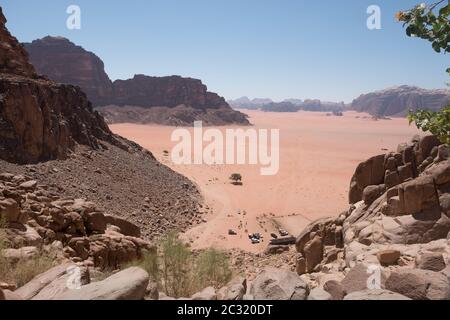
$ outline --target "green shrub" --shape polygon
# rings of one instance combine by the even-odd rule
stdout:
[[[196,260],[196,274],[197,276],[199,289],[201,289],[209,286],[213,286],[217,288],[221,287],[230,281],[232,274],[230,267],[228,256],[224,252],[214,249],[208,249],[200,254]]]

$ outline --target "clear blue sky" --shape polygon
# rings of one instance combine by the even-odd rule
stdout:
[[[277,100],[288,98],[316,98],[335,101],[350,101],[359,94],[395,85],[409,84],[429,88],[443,88],[448,80],[445,69],[450,66],[449,55],[435,54],[428,42],[406,37],[403,27],[393,19],[396,11],[409,8],[424,0],[324,0],[320,1],[278,0],[106,0],[0,0],[11,31],[20,41],[25,42],[48,35],[58,35],[66,37],[101,57],[111,79],[127,79],[138,73],[159,76],[175,74],[202,79],[209,88],[230,99],[245,95],[251,97],[270,97]],[[82,12],[82,29],[73,31],[66,29],[66,8],[71,4],[80,5]],[[372,4],[380,5],[382,15],[382,30],[369,31],[366,26],[367,7]]]

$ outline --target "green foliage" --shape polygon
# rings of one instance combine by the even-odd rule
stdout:
[[[233,173],[230,177],[229,179],[231,180],[233,184],[238,185],[238,184],[242,184],[242,175],[238,173]]]
[[[190,251],[184,243],[181,242],[175,232],[171,232],[163,240],[161,244],[162,255],[161,260],[161,265],[163,285],[166,294],[173,297],[181,297],[186,294],[190,294],[191,282],[192,280],[190,272],[192,271],[192,256]]]
[[[204,288],[210,286],[219,287],[224,284],[228,283],[231,279],[232,273],[230,266],[228,256],[224,252],[214,249],[210,249],[203,252],[198,256],[196,264],[196,273],[198,276],[198,280],[200,287]]]
[[[410,124],[414,122],[418,128],[426,132],[430,132],[435,135],[444,143],[450,146],[450,106],[446,106],[442,111],[437,112],[426,110],[420,110],[415,113],[410,112],[408,117]]]
[[[123,267],[138,266],[146,270],[152,278],[167,295],[175,298],[188,297],[205,288],[211,286],[219,288],[228,283],[232,275],[228,257],[225,253],[214,249],[208,249],[195,256],[191,251],[178,237],[178,233],[172,232],[163,238],[159,246],[159,254],[153,253],[148,253],[140,260]]]
[[[443,50],[445,52],[450,52],[450,21],[449,23],[450,7],[448,1],[442,0],[430,5],[421,4],[408,11],[400,12],[396,15],[398,21],[402,21],[406,27],[406,34],[411,37],[418,37],[430,41],[434,50],[439,53]]]

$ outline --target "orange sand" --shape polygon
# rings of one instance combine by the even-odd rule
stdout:
[[[358,163],[376,154],[384,153],[384,149],[395,150],[399,143],[409,141],[413,135],[419,133],[414,127],[409,127],[406,119],[399,119],[375,121],[363,114],[348,112],[343,117],[327,116],[323,113],[302,112],[296,113],[265,113],[258,111],[245,111],[256,128],[280,129],[280,170],[277,176],[260,176],[260,165],[252,166],[225,165],[221,166],[193,165],[174,166],[163,153],[164,149],[170,151],[174,145],[170,140],[171,133],[176,128],[153,125],[120,124],[111,126],[112,131],[138,143],[151,151],[163,163],[189,178],[198,185],[211,211],[206,217],[207,222],[188,231],[183,237],[191,242],[193,247],[199,249],[212,246],[225,249],[238,248],[253,252],[259,252],[265,248],[272,232],[280,225],[294,235],[299,234],[308,222],[324,216],[335,216],[347,208],[347,196],[350,179]],[[235,172],[241,173],[243,177],[243,186],[234,186],[229,183],[228,177]],[[264,235],[264,242],[258,245],[251,245],[247,234],[258,232]],[[238,232],[238,236],[228,236],[229,228]]]

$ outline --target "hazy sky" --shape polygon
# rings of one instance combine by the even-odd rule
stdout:
[[[209,89],[231,99],[245,95],[251,97],[270,97],[277,100],[288,98],[318,98],[324,100],[349,102],[359,94],[396,85],[407,84],[430,88],[443,88],[448,80],[445,70],[450,64],[449,56],[435,53],[427,41],[406,37],[402,25],[394,20],[394,12],[412,7],[424,0],[346,0],[342,1],[328,0],[317,1],[287,0],[116,0],[38,0],[0,0],[1,5],[8,20],[7,26],[20,41],[27,42],[49,35],[63,36],[97,54],[105,63],[106,70],[112,79],[127,79],[138,73],[159,76],[174,74],[202,79]],[[71,3],[81,7],[81,30],[68,30],[66,26],[67,8]],[[368,5],[380,5],[382,29],[370,31],[366,25]]]

